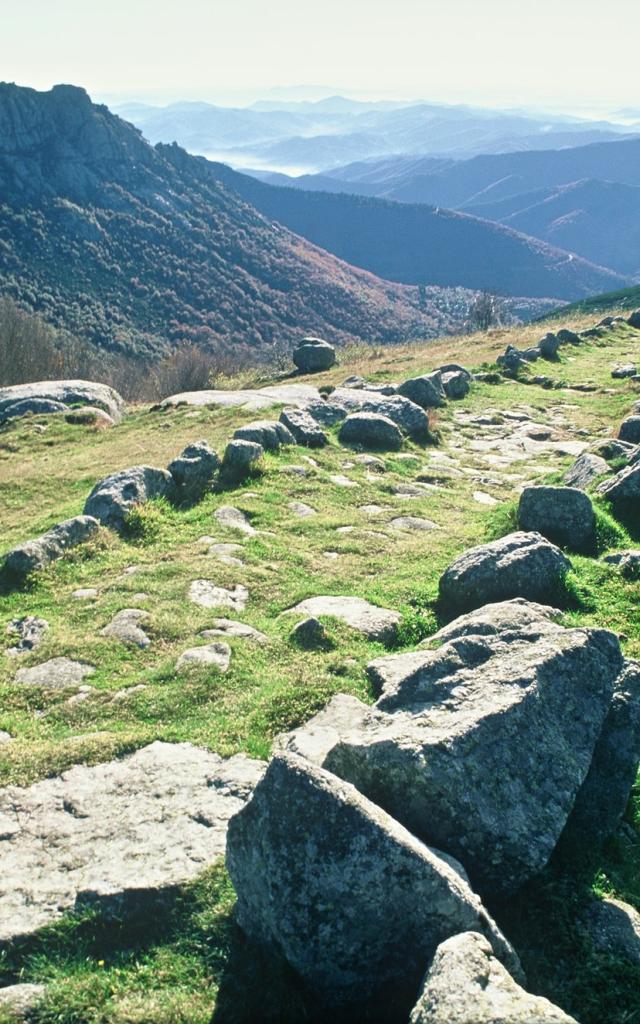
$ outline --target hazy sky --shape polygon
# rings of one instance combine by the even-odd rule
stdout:
[[[273,87],[311,84],[354,94],[511,105],[583,107],[640,106],[640,75],[638,71],[640,0],[315,0],[108,0],[0,0],[0,78],[43,89],[61,81],[84,85],[95,98],[128,98],[249,100]]]

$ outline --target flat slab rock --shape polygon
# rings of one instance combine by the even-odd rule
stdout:
[[[115,422],[119,422],[124,411],[124,402],[121,396],[112,388],[104,384],[80,380],[60,380],[58,381],[43,381],[0,388],[0,419],[4,409],[19,401],[34,399],[46,400],[67,405],[95,406],[104,410]]]
[[[221,642],[212,643],[188,649],[180,656],[176,664],[176,671],[181,672],[187,671],[193,667],[213,667],[224,673],[228,670],[231,658],[231,650],[228,644]]]
[[[250,595],[247,588],[239,584],[234,585],[231,589],[218,586],[211,581],[202,579],[193,581],[189,588],[188,597],[194,603],[206,608],[228,607],[236,611],[243,611]]]
[[[186,743],[170,744],[156,742],[128,757],[92,767],[77,766],[55,778],[47,779],[28,788],[9,787],[0,791],[0,946],[55,922],[63,913],[91,904],[107,915],[127,916],[163,903],[176,887],[185,884],[224,853],[228,820],[244,805],[265,770],[263,763],[238,754],[226,761],[216,754]]]
[[[284,404],[301,408],[313,402],[322,400],[319,391],[311,385],[293,384],[271,386],[253,390],[222,391],[218,390],[207,390],[181,393],[168,397],[160,404],[160,408],[167,408],[181,405],[200,406],[240,407],[251,410],[258,410],[268,408],[278,404]]]
[[[66,657],[56,657],[35,666],[18,670],[14,680],[18,685],[39,686],[53,690],[79,685],[88,676],[95,672],[95,668],[88,664],[75,661]]]
[[[401,617],[399,612],[375,606],[361,598],[350,597],[320,596],[304,600],[294,607],[288,610],[283,614],[294,614],[315,617],[330,616],[340,620],[370,639],[385,642],[392,640],[395,636]]]

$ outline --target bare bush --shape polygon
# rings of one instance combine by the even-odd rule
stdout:
[[[467,326],[470,331],[487,331],[492,327],[499,326],[505,321],[506,309],[504,301],[501,297],[487,291],[483,291],[478,295],[469,308]]]

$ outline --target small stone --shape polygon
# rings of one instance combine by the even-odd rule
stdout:
[[[588,452],[581,454],[564,476],[564,483],[568,486],[582,490],[586,490],[591,483],[599,477],[609,472],[609,467],[605,459],[595,454]]]
[[[621,425],[618,436],[620,440],[635,445],[640,445],[640,415],[628,417]]]
[[[602,952],[628,961],[636,966],[640,966],[640,914],[628,904],[614,898],[606,898],[601,900],[594,900],[589,903],[581,918],[581,923],[596,948]]]
[[[91,600],[96,598],[99,596],[99,592],[97,588],[78,588],[72,592],[71,596],[77,600]]]
[[[171,462],[168,468],[176,484],[179,500],[191,502],[199,501],[211,488],[215,474],[219,467],[220,461],[217,454],[205,440],[188,444],[179,457]]]
[[[398,394],[409,399],[424,409],[441,407],[445,404],[446,398],[441,375],[438,370],[432,373],[407,380],[398,387]]]
[[[81,515],[58,524],[35,540],[27,542],[10,550],[5,557],[5,568],[10,575],[22,579],[37,571],[40,571],[63,556],[67,550],[87,541],[98,531],[99,525],[98,521],[90,515]]]
[[[473,492],[473,497],[476,502],[483,505],[488,506],[492,506],[499,504],[498,500],[493,497],[489,494],[485,492],[477,490]]]
[[[150,645],[151,641],[139,624],[148,620],[150,616],[147,611],[135,608],[126,608],[118,612],[113,618],[110,623],[101,630],[101,635],[119,640],[124,643],[144,649]]]
[[[9,1014],[9,1019],[17,1024],[21,1021],[30,1021],[32,1018],[31,1014],[45,994],[46,989],[44,985],[23,983],[0,988],[0,1012],[5,1012]]]
[[[267,636],[263,633],[251,626],[240,622],[223,618],[218,618],[213,620],[212,627],[200,632],[199,636],[207,640],[217,636],[227,636],[240,639],[247,639],[252,640],[260,644],[265,644],[269,642]]]
[[[356,412],[347,416],[342,425],[338,435],[339,441],[343,444],[362,445],[363,447],[391,451],[398,451],[402,445],[402,435],[397,425],[389,418],[380,414],[369,412]]]
[[[295,439],[291,432],[282,422],[261,420],[245,424],[235,431],[233,437],[238,440],[244,440],[259,444],[264,450],[275,451],[282,445],[295,445]]]
[[[401,616],[398,612],[376,606],[360,598],[351,597],[319,596],[304,600],[294,607],[287,610],[283,614],[305,614],[315,618],[325,616],[337,618],[370,639],[388,643],[394,639]]]
[[[49,628],[49,623],[45,620],[36,616],[28,616],[12,620],[7,627],[7,633],[16,641],[15,645],[9,648],[6,653],[12,655],[18,655],[30,652],[39,646]]]
[[[264,454],[264,450],[260,444],[246,440],[233,440],[226,447],[222,464],[222,472],[230,476],[237,477],[244,476],[257,466]]]
[[[386,472],[387,468],[386,464],[382,458],[365,453],[357,455],[355,461],[359,464],[363,465],[372,472],[378,473],[382,473]]]
[[[14,738],[8,732],[0,730],[0,745],[8,743]]]
[[[214,515],[216,519],[221,525],[238,531],[250,536],[254,536],[257,532],[252,526],[247,516],[240,510],[232,506],[223,506],[215,511]]]
[[[99,408],[90,406],[86,406],[79,409],[73,409],[66,413],[65,420],[68,424],[77,425],[92,426],[99,430],[107,429],[115,425],[115,421],[103,410]]]
[[[313,448],[324,447],[328,442],[328,438],[308,412],[302,409],[287,408],[280,414],[280,422],[284,424],[294,437],[297,444]]]
[[[56,690],[79,685],[83,679],[95,672],[95,668],[88,664],[75,661],[66,657],[56,657],[33,667],[20,669],[15,675],[15,683],[22,685],[35,686],[41,686],[47,689]]]
[[[524,488],[520,498],[518,510],[518,520],[521,530],[537,532],[551,541],[579,552],[594,553],[596,541],[596,524],[595,515],[590,498],[580,489],[569,487],[534,486]]]
[[[188,649],[180,656],[176,664],[176,671],[183,671],[195,666],[210,666],[219,669],[222,674],[228,670],[231,658],[231,650],[227,643],[215,642],[207,645]]]
[[[315,509],[303,502],[297,501],[290,501],[287,506],[295,515],[301,518],[307,518],[315,516],[317,513]]]
[[[634,364],[619,364],[613,368],[611,375],[613,379],[623,379],[633,377],[638,373],[638,367]]]
[[[390,524],[393,529],[402,531],[425,532],[438,529],[438,525],[431,520],[419,517],[411,516],[401,516],[393,519]]]
[[[243,611],[249,598],[249,593],[246,587],[238,584],[229,589],[215,585],[211,580],[193,580],[188,591],[189,600],[198,605],[205,608],[229,607],[236,611]]]
[[[329,479],[334,485],[347,488],[353,488],[360,486],[357,482],[352,480],[343,474],[330,474]]]

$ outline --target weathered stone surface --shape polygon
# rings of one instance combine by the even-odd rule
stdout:
[[[322,647],[327,645],[329,641],[329,635],[324,625],[316,617],[307,617],[295,625],[290,635],[290,639],[296,644],[305,649],[311,650]]]
[[[102,524],[116,530],[124,529],[126,518],[133,507],[152,499],[161,498],[172,500],[176,497],[176,486],[172,475],[166,470],[144,465],[138,465],[107,476],[95,485],[85,504],[84,511],[86,515],[93,516]]]
[[[5,744],[11,742],[12,738],[11,734],[3,730],[0,730],[0,744]]]
[[[32,1020],[31,1015],[38,1003],[43,997],[46,990],[44,985],[23,983],[0,988],[0,1012],[4,1011],[9,1014],[9,1018],[17,1022]]]
[[[444,392],[447,398],[451,400],[460,400],[466,397],[470,390],[471,379],[467,371],[456,370],[454,371],[444,372],[440,371]]]
[[[376,688],[383,693],[372,709],[352,697],[338,696],[306,726],[280,741],[280,745],[312,760],[355,785],[420,838],[460,859],[480,893],[508,895],[545,866],[559,839],[587,776],[608,715],[623,660],[616,636],[603,630],[565,630],[531,607],[493,610],[494,629],[503,614],[511,624],[508,636],[487,632],[487,613],[483,608],[477,634],[468,616],[463,624],[464,634],[446,641],[440,649],[400,654],[375,661],[370,670]]]
[[[282,445],[288,445],[295,444],[295,438],[285,424],[278,421],[258,420],[244,425],[235,430],[233,437],[238,440],[250,441],[261,445],[265,450],[274,451]]]
[[[398,394],[407,398],[424,409],[442,407],[445,403],[446,397],[440,370],[428,374],[409,379],[400,384],[397,390]]]
[[[636,445],[640,445],[640,415],[635,415],[624,420],[620,427],[618,436],[620,440]]]
[[[124,410],[124,400],[113,388],[103,384],[79,380],[62,380],[60,381],[45,381],[0,388],[0,420],[7,407],[19,401],[34,399],[46,400],[60,403],[65,406],[96,406],[104,410],[117,423],[122,417]]]
[[[563,479],[566,485],[581,490],[586,490],[593,481],[609,472],[609,467],[605,459],[593,453],[585,452],[578,458],[565,474]]]
[[[637,309],[628,316],[627,320],[627,324],[633,328],[640,329],[640,309]]]
[[[468,931],[445,940],[438,948],[425,978],[420,996],[410,1018],[410,1024],[578,1024],[575,1020],[544,998],[530,995],[516,982],[495,955],[485,936],[473,931]]]
[[[287,385],[275,385],[253,390],[248,389],[232,391],[218,390],[208,390],[180,393],[164,399],[160,405],[161,409],[186,405],[197,407],[217,406],[226,408],[241,407],[249,410],[256,411],[269,408],[279,404],[303,408],[310,403],[321,401],[321,396],[316,387],[303,384],[291,384]]]
[[[357,412],[347,416],[340,429],[338,437],[340,442],[347,445],[360,445],[366,448],[381,450],[398,451],[402,445],[402,435],[396,424],[389,418],[376,413],[366,412]]]
[[[637,775],[640,758],[640,665],[633,661],[627,661],[615,682],[614,694],[595,749],[588,774],[577,796],[564,833],[564,840],[590,848],[601,844],[615,832],[625,811]]]
[[[157,906],[224,853],[227,820],[240,809],[263,773],[264,765],[238,754],[225,762],[218,755],[186,744],[169,744],[157,742],[126,758],[91,767],[80,766],[27,788],[9,787],[0,791],[0,944],[32,933],[56,920],[66,911],[86,905],[98,905],[105,913],[120,917]]]
[[[68,411],[68,406],[59,402],[48,399],[33,397],[35,398],[26,398],[6,406],[0,414],[0,423],[6,422],[13,419],[18,419],[28,415],[47,415],[60,413]]]
[[[294,607],[287,610],[284,614],[308,615],[313,617],[330,616],[339,619],[368,638],[382,642],[389,642],[395,637],[398,625],[401,619],[400,613],[373,605],[361,598],[353,597],[319,596],[304,600]]]
[[[217,618],[212,620],[212,627],[202,631],[199,635],[204,639],[210,639],[216,636],[225,636],[252,640],[260,644],[264,644],[268,643],[268,638],[265,634],[251,626],[240,622],[223,618]]]
[[[119,640],[124,643],[144,649],[150,645],[151,641],[140,624],[148,620],[150,616],[147,611],[135,608],[127,608],[119,611],[113,618],[110,623],[101,630],[101,635]]]
[[[493,542],[469,549],[454,561],[441,577],[439,587],[441,600],[449,609],[464,612],[488,603],[520,597],[533,601],[554,602],[571,564],[557,547],[537,533],[515,532]]]
[[[629,904],[613,898],[607,898],[600,900],[595,899],[588,904],[581,918],[581,923],[597,950],[628,961],[636,966],[640,966],[640,914]]]
[[[99,596],[99,589],[92,587],[86,588],[78,588],[72,592],[71,596],[77,600],[93,600]]]
[[[304,339],[293,351],[292,358],[295,365],[301,373],[312,373],[326,370],[333,366],[336,360],[335,348],[324,340],[312,336]]]
[[[429,428],[429,419],[427,413],[416,403],[408,398],[398,394],[390,396],[376,395],[362,390],[343,388],[336,388],[331,396],[331,405],[342,407],[347,412],[359,411],[376,413],[388,417],[406,434],[415,440],[422,441],[428,436]]]
[[[630,363],[628,364],[619,364],[614,367],[611,373],[612,378],[617,379],[623,379],[635,376],[638,372],[638,367],[634,364]]]
[[[298,501],[290,501],[287,505],[288,509],[300,518],[309,518],[317,515],[317,511],[306,503]]]
[[[546,360],[551,361],[555,361],[558,357],[558,353],[561,343],[560,339],[551,332],[547,332],[538,344],[538,349],[541,357]]]
[[[535,639],[542,635],[546,629],[545,622],[558,620],[563,615],[559,609],[520,598],[487,604],[469,613],[458,617],[442,628],[434,636],[422,641],[421,647],[431,646],[434,641],[444,642],[469,635],[480,636],[499,636],[505,642],[520,639],[526,634]]]
[[[15,682],[20,685],[39,686],[53,690],[79,685],[88,676],[95,672],[95,668],[88,664],[75,661],[66,657],[57,657],[32,667],[18,670],[15,677]]]
[[[352,787],[301,758],[283,753],[274,757],[248,804],[229,823],[226,862],[238,896],[237,917],[240,925],[255,941],[276,947],[312,988],[322,1004],[346,1009],[351,1003],[361,1009],[379,996],[407,998],[404,987],[415,983],[439,942],[462,929],[475,928],[488,936],[498,955],[515,964],[515,955],[460,873]]]
[[[11,620],[7,627],[7,632],[14,641],[14,645],[7,649],[6,654],[18,655],[27,653],[37,648],[42,641],[49,628],[48,620],[35,616],[26,616],[21,618]]]
[[[264,449],[260,444],[246,440],[232,440],[226,447],[222,464],[222,470],[225,474],[242,477],[251,471],[260,461],[264,454]]]
[[[640,549],[635,550],[629,550],[604,556],[603,561],[617,566],[625,579],[632,580],[640,579]]]
[[[425,518],[413,516],[400,516],[391,520],[390,526],[395,530],[414,531],[418,531],[427,532],[433,530],[438,529],[438,525],[434,522]]]
[[[222,526],[236,530],[248,536],[254,536],[257,532],[250,522],[247,516],[240,510],[232,506],[222,506],[215,511],[214,515],[216,519]]]
[[[179,499],[190,502],[200,500],[211,487],[215,474],[219,467],[220,461],[216,453],[206,441],[199,441],[190,444],[184,449],[180,456],[169,464],[168,469],[174,480],[178,490]]]
[[[206,608],[228,607],[236,611],[243,611],[249,598],[249,593],[246,587],[236,583],[231,589],[215,585],[211,580],[194,580],[188,589],[188,597],[192,602]]]
[[[9,574],[17,578],[24,578],[34,572],[39,571],[64,555],[66,551],[90,539],[98,531],[99,523],[92,515],[77,516],[58,524],[41,536],[16,547],[5,556],[5,567]]]
[[[297,444],[313,448],[325,447],[328,441],[326,434],[321,430],[316,421],[309,413],[302,409],[287,408],[281,413],[280,420],[293,436]]]
[[[109,414],[102,409],[91,406],[84,406],[84,407],[68,411],[65,416],[65,421],[73,425],[86,426],[90,426],[94,427],[98,430],[108,429],[114,426],[115,422]]]
[[[307,406],[306,410],[311,417],[319,424],[326,427],[332,427],[337,423],[345,419],[348,411],[345,407],[332,401],[322,401],[317,403],[313,403]]]
[[[566,328],[563,328],[558,331],[556,335],[562,344],[568,344],[579,345],[581,342],[580,336],[576,333]]]
[[[615,509],[621,512],[631,511],[640,513],[640,461],[629,465],[612,477],[599,485],[598,491],[613,504]]]
[[[508,345],[503,355],[499,356],[496,360],[496,364],[500,367],[505,375],[512,376],[517,376],[518,372],[526,365],[526,361],[520,351],[512,345]]]
[[[613,438],[609,438],[595,444],[592,449],[593,452],[607,461],[610,461],[628,457],[635,449],[633,445]]]
[[[207,554],[214,556],[221,563],[229,565],[240,566],[244,564],[241,558],[237,557],[239,553],[243,552],[242,545],[234,543],[214,543],[208,550]]]
[[[217,668],[221,673],[225,673],[229,668],[231,657],[231,650],[228,644],[221,642],[216,642],[188,649],[179,657],[176,665],[176,672],[185,671],[192,667],[208,666]]]
[[[596,523],[594,510],[590,499],[582,490],[570,487],[534,486],[524,488],[520,498],[518,510],[518,520],[520,528],[525,531],[534,531],[551,541],[579,552],[591,553],[595,550],[596,540]]]

